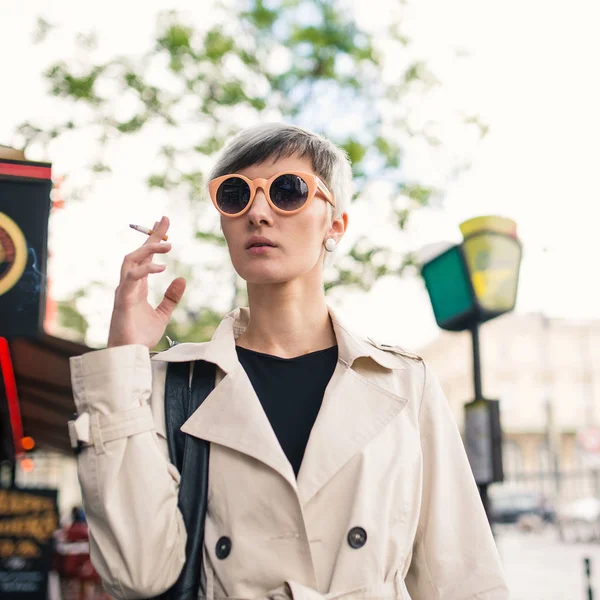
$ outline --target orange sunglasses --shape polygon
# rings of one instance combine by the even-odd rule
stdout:
[[[299,212],[306,208],[319,191],[327,202],[335,206],[333,196],[322,181],[316,175],[298,171],[287,171],[275,175],[269,179],[259,178],[252,180],[240,174],[230,174],[221,176],[210,181],[209,186],[209,191],[212,201],[219,212],[225,216],[232,217],[238,217],[248,211],[255,197],[258,189],[262,189],[271,207],[279,214],[291,215]]]

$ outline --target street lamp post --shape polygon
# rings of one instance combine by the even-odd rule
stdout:
[[[475,403],[480,403],[485,402],[482,389],[481,356],[479,334],[479,324],[475,321],[470,329],[472,340],[473,368],[474,390]],[[490,524],[491,522],[491,513],[488,494],[488,477],[476,477],[480,497]],[[503,471],[501,465],[500,472],[491,477],[495,480],[499,480],[503,479]],[[486,455],[486,450],[484,447],[482,451],[478,452],[479,458]],[[491,424],[485,425],[483,429],[487,429],[491,437]],[[487,437],[485,433],[481,434],[483,441]],[[493,446],[490,446],[492,457],[494,456]],[[500,440],[500,462],[501,460],[501,438]],[[471,464],[473,464],[473,458],[471,458]],[[481,482],[482,478],[486,482]],[[470,410],[465,407],[465,410]]]
[[[479,328],[480,324],[514,309],[517,291],[522,249],[516,235],[516,224],[512,220],[500,217],[488,216],[468,220],[460,225],[464,238],[462,243],[445,248],[423,263],[421,270],[429,295],[437,323],[443,329],[453,331],[470,330],[472,339],[473,362],[474,400],[465,405],[465,446],[488,518],[490,518],[487,490],[489,483],[503,481],[502,454],[502,436],[498,401],[485,398],[483,393]]]

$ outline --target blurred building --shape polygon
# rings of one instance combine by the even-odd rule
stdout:
[[[548,439],[557,439],[560,472],[566,497],[574,497],[600,492],[598,475],[599,461],[581,446],[579,434],[588,428],[600,425],[600,321],[556,319],[547,319],[538,314],[527,315],[511,313],[484,324],[481,328],[482,372],[484,397],[500,400],[504,442],[503,458],[506,479],[542,484],[545,490],[552,481],[554,468]],[[464,424],[464,404],[473,400],[472,350],[470,332],[453,333],[443,331],[433,343],[421,349],[421,353],[434,369],[449,400],[452,410],[461,430]]]

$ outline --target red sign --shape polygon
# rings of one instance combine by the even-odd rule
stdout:
[[[17,457],[23,453],[23,449],[21,445],[21,441],[23,437],[23,429],[16,384],[9,346],[6,338],[0,336],[0,385],[3,381],[4,394],[0,394],[0,398],[5,395],[7,403],[10,427],[12,433],[14,448],[14,452]]]

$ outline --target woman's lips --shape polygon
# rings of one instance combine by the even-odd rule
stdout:
[[[252,246],[246,250],[252,254],[255,255],[260,255],[268,253],[269,251],[276,250],[274,246],[265,245],[263,246]]]

